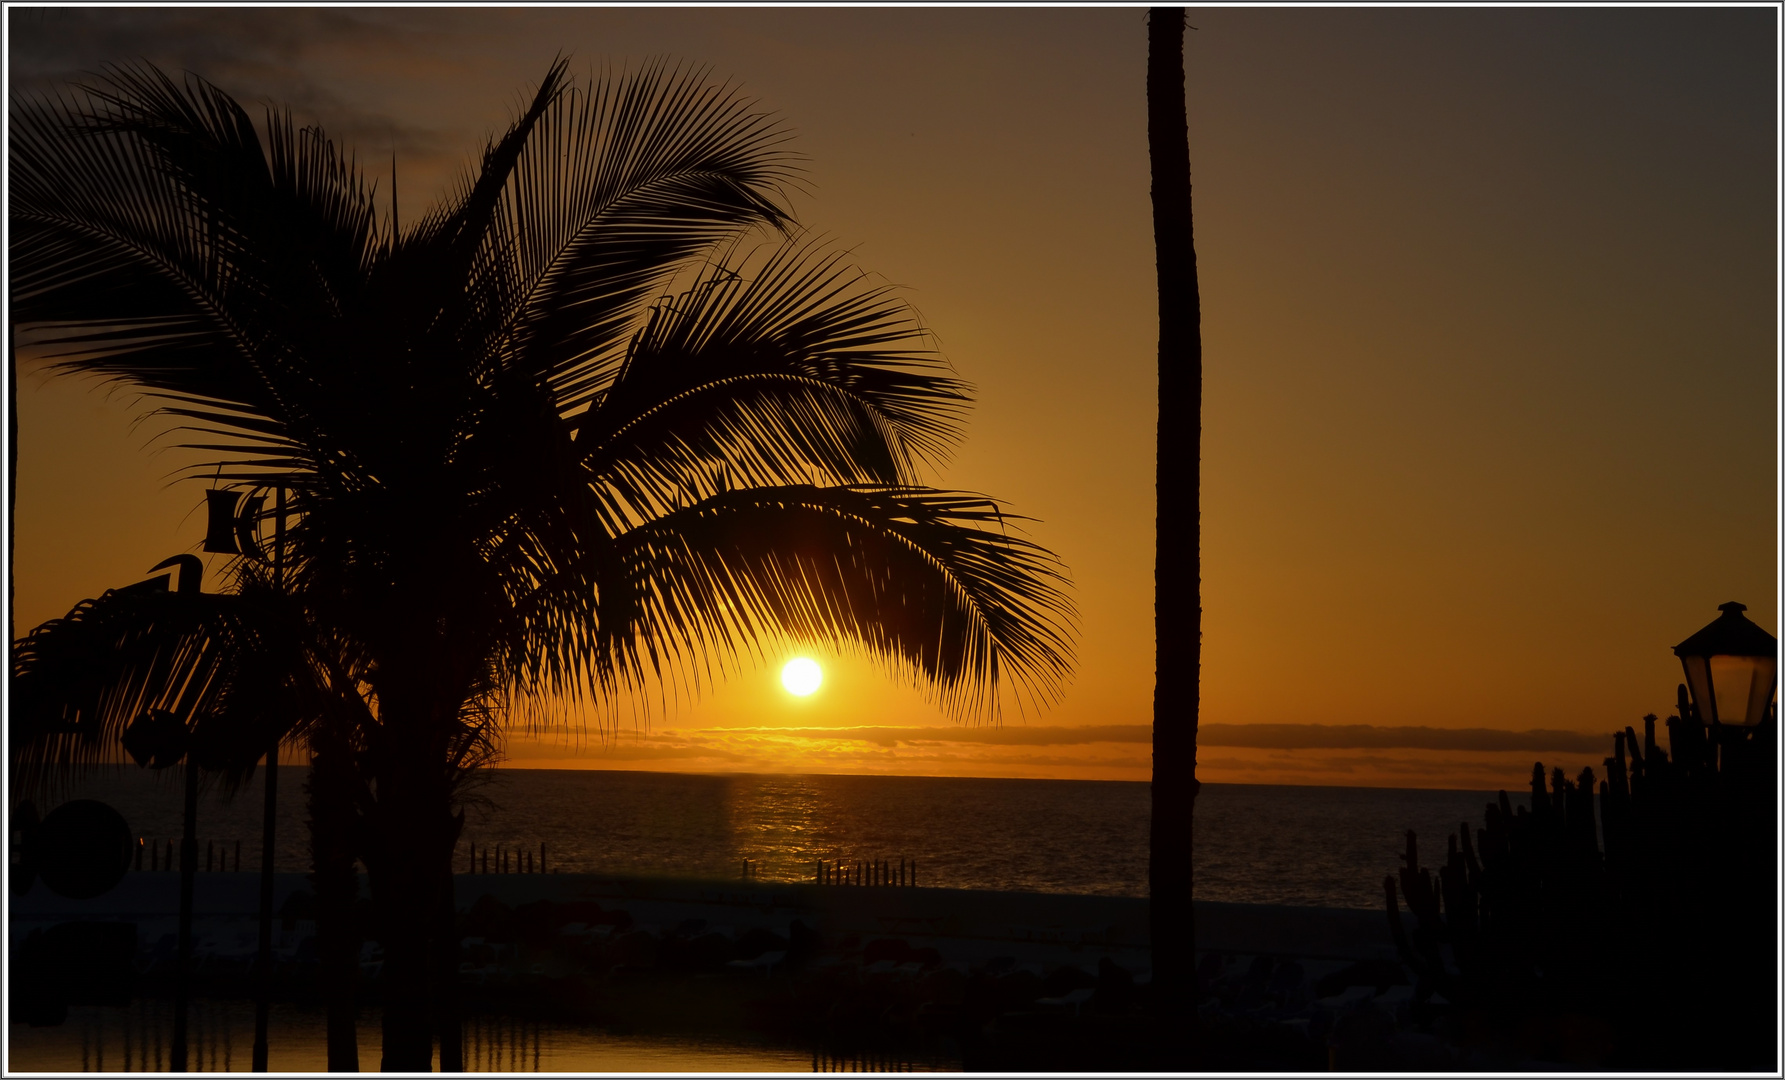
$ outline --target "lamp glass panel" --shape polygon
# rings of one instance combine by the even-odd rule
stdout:
[[[207,552],[229,554],[240,554],[235,534],[235,510],[241,494],[233,490],[207,490],[208,528],[203,550]]]
[[[1708,724],[1716,714],[1711,691],[1710,670],[1705,657],[1695,656],[1681,656],[1684,667],[1691,699],[1698,708],[1700,722]]]
[[[1777,657],[1714,656],[1709,658],[1709,670],[1716,697],[1718,718],[1721,723],[1748,726],[1758,725],[1764,718],[1776,684]]]

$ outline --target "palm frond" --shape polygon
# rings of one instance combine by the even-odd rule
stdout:
[[[113,590],[78,605],[66,616],[43,624],[13,644],[12,747],[15,781],[28,790],[41,785],[59,770],[74,770],[87,763],[121,760],[119,740],[126,725],[155,707],[174,711],[204,696],[214,673],[216,653],[205,630],[205,615],[185,595]]]
[[[68,615],[41,625],[14,643],[11,748],[16,783],[29,790],[50,790],[89,765],[121,761],[120,740],[125,729],[140,716],[158,710],[172,714],[190,733],[195,753],[213,766],[230,789],[241,785],[272,741],[297,731],[317,695],[304,669],[293,609],[263,589],[242,594],[202,594],[135,587],[110,591],[76,606]]]
[[[655,60],[636,73],[604,76],[555,100],[518,156],[487,242],[487,255],[514,281],[510,324],[520,369],[549,380],[563,409],[572,412],[611,371],[637,306],[686,261],[743,230],[760,226],[785,230],[792,220],[782,204],[794,174],[794,156],[783,149],[789,132],[730,88],[709,83],[704,69],[686,71]]]
[[[343,387],[316,382],[317,332],[355,313],[368,261],[378,245],[370,191],[355,164],[315,129],[298,129],[286,113],[269,112],[264,142],[242,108],[224,92],[194,75],[179,83],[149,65],[116,68],[74,97],[44,96],[16,98],[11,121],[14,318],[37,325],[61,372],[89,374],[201,407],[218,407],[282,425],[280,443],[319,441],[317,406]],[[234,430],[251,445],[267,439],[263,425]]]
[[[857,648],[931,690],[943,710],[957,717],[997,716],[1005,688],[1023,706],[1054,700],[1073,660],[1066,624],[1075,618],[1061,566],[1050,552],[1009,531],[1014,520],[984,496],[909,487],[863,486],[840,488],[795,486],[725,492],[664,516],[621,536],[599,572],[598,634],[590,660],[597,679],[607,690],[681,676],[697,690],[750,650],[789,640]]]
[[[494,337],[506,311],[512,307],[513,286],[499,259],[492,259],[490,249],[493,218],[519,158],[543,115],[563,94],[568,60],[561,56],[553,62],[526,111],[514,121],[502,138],[486,145],[477,169],[461,181],[454,196],[431,210],[406,234],[395,238],[374,279],[374,291],[385,308],[406,331],[412,342],[450,343],[460,355],[479,361],[488,359],[485,350],[464,347],[467,340]]]
[[[953,446],[970,391],[930,347],[923,327],[892,287],[874,282],[818,237],[778,246],[763,259],[714,263],[685,293],[652,308],[646,325],[634,338],[625,364],[578,423],[578,441],[591,474],[641,511],[687,493],[691,477],[721,466],[738,486],[779,485],[797,482],[911,484],[919,461],[939,462]]]

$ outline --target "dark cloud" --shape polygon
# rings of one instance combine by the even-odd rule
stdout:
[[[9,47],[9,83],[12,91],[55,91],[92,83],[110,66],[151,63],[177,78],[185,71],[204,77],[243,103],[257,120],[263,102],[291,109],[302,123],[318,123],[336,140],[374,156],[395,151],[407,159],[458,161],[476,147],[458,145],[448,132],[401,121],[392,113],[359,107],[360,89],[316,74],[318,67],[368,66],[400,71],[404,64],[427,64],[424,47],[439,36],[426,12],[413,12],[399,23],[388,20],[384,13],[360,9],[231,9],[227,8],[111,9],[46,8],[13,11]]]
[[[175,71],[192,70],[218,82],[232,79],[289,81],[297,65],[322,53],[347,50],[399,52],[412,33],[356,9],[236,9],[219,7],[158,9],[72,8],[21,9],[12,13],[8,73],[13,86],[76,80],[106,65],[146,60]]]
[[[164,10],[98,9],[27,9],[12,14],[8,77],[13,90],[83,82],[110,65],[147,61],[173,73],[192,70],[221,85],[245,79],[263,83],[277,70],[290,68],[312,36],[309,32],[268,33],[269,25],[242,11],[187,9]]]

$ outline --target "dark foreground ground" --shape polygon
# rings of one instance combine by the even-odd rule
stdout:
[[[1562,1021],[1500,1032],[1455,1015],[1441,999],[1419,1001],[1389,946],[1380,913],[1235,905],[1198,905],[1202,1004],[1192,1023],[1162,1023],[1150,994],[1143,901],[1119,898],[559,875],[462,875],[460,988],[469,1025],[540,1024],[667,1040],[709,1039],[798,1050],[818,1069],[893,1071],[926,1067],[975,1071],[1490,1071],[1591,1068],[1604,1064],[1604,1037],[1589,1025]],[[14,980],[49,971],[75,1006],[170,997],[175,958],[176,874],[134,874],[106,897],[76,903],[31,893],[11,900]],[[200,876],[195,991],[211,1000],[245,1000],[250,994],[257,882],[252,874]],[[276,993],[282,1001],[311,1006],[316,1002],[314,912],[302,875],[284,875],[278,890]],[[358,991],[368,1011],[378,1007],[382,959],[370,942],[363,949]],[[38,1023],[54,1020],[53,994],[22,994],[15,980],[13,1000],[39,1010]],[[129,951],[109,963],[90,942],[127,937]],[[376,1068],[376,1041],[362,1039],[361,1067]]]

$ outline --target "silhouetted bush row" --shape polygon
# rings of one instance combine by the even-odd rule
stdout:
[[[1533,768],[1530,805],[1514,807],[1504,790],[1486,809],[1483,828],[1461,824],[1436,871],[1421,864],[1416,834],[1408,831],[1402,870],[1384,881],[1388,918],[1398,950],[1417,978],[1416,1014],[1423,1023],[1466,1045],[1512,1044],[1526,1056],[1600,1067],[1678,1070],[1770,1070],[1774,1063],[1776,1024],[1776,821],[1774,816],[1776,715],[1756,729],[1704,727],[1680,688],[1680,715],[1668,717],[1669,750],[1656,745],[1654,715],[1646,716],[1641,740],[1631,727],[1616,736],[1603,781],[1588,767],[1571,783],[1559,768],[1546,780],[1541,762]],[[1402,921],[1397,893],[1415,916],[1410,928]]]

